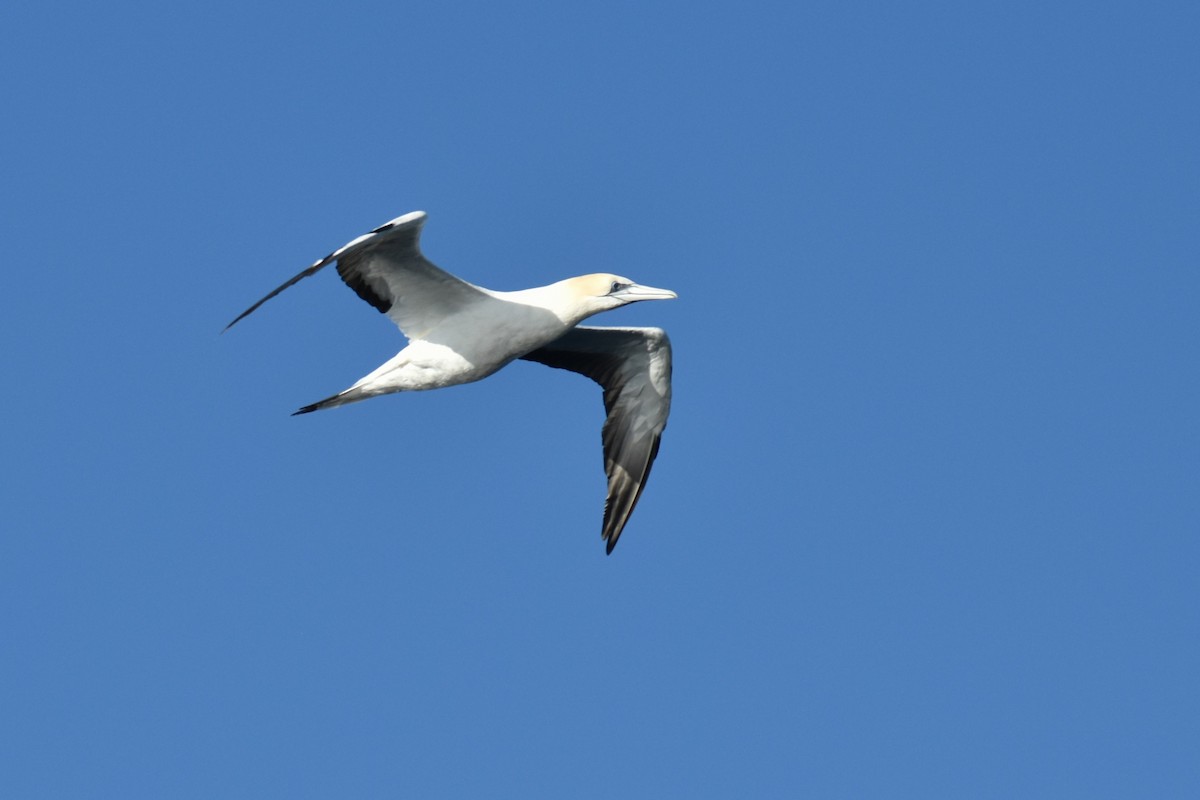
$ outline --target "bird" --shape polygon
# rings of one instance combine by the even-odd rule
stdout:
[[[413,210],[354,239],[309,266],[245,310],[225,327],[225,331],[294,284],[334,263],[341,280],[363,300],[391,319],[409,342],[396,355],[343,391],[298,409],[296,416],[398,392],[430,390],[478,381],[519,359],[581,374],[601,385],[606,416],[601,436],[608,486],[601,531],[607,554],[611,554],[641,496],[657,453],[670,411],[672,390],[672,346],[662,328],[582,326],[578,323],[596,314],[637,302],[677,298],[676,292],[643,285],[613,273],[593,273],[519,291],[494,291],[467,282],[435,266],[421,252],[419,239],[427,214]]]

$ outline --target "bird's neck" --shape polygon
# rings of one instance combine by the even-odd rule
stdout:
[[[572,327],[601,310],[592,306],[592,298],[581,293],[578,286],[573,284],[573,278],[545,286],[510,292],[495,292],[496,296],[506,301],[545,309],[559,319],[566,328]]]

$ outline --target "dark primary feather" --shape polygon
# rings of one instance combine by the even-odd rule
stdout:
[[[611,553],[641,495],[658,452],[662,432],[665,427],[670,407],[671,347],[665,332],[656,328],[635,329],[628,328],[576,327],[555,341],[522,357],[552,367],[574,371],[599,383],[604,390],[604,402],[607,418],[602,431],[602,437],[608,488],[602,532],[607,551]]]

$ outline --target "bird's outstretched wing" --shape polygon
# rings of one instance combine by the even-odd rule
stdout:
[[[363,299],[382,313],[386,313],[409,339],[418,339],[444,317],[487,296],[478,288],[440,269],[423,257],[419,247],[419,236],[427,215],[421,211],[415,211],[397,218],[355,239],[321,259],[268,294],[237,317],[226,328],[231,327],[287,288],[334,262],[343,281]]]
[[[603,387],[607,418],[602,431],[605,468],[609,480],[601,538],[607,542],[607,552],[611,553],[641,495],[659,448],[660,439],[668,418],[671,399],[671,348],[666,332],[657,328],[576,327],[555,341],[521,357],[553,367],[574,371],[592,379]]]

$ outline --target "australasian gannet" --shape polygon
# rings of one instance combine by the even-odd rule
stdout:
[[[675,292],[641,285],[618,275],[602,273],[574,277],[546,286],[510,292],[495,291],[467,283],[430,263],[419,250],[419,236],[427,215],[416,210],[387,223],[337,249],[265,296],[226,326],[226,330],[285,289],[334,262],[341,279],[363,299],[392,320],[410,342],[398,354],[346,390],[293,412],[297,415],[360,401],[381,394],[439,388],[481,380],[518,358],[580,373],[602,385],[607,419],[601,431],[608,488],[601,535],[611,553],[640,496],[656,456],[669,413],[671,397],[671,348],[666,332],[658,328],[581,327],[577,324],[595,314],[639,301],[676,298]]]

